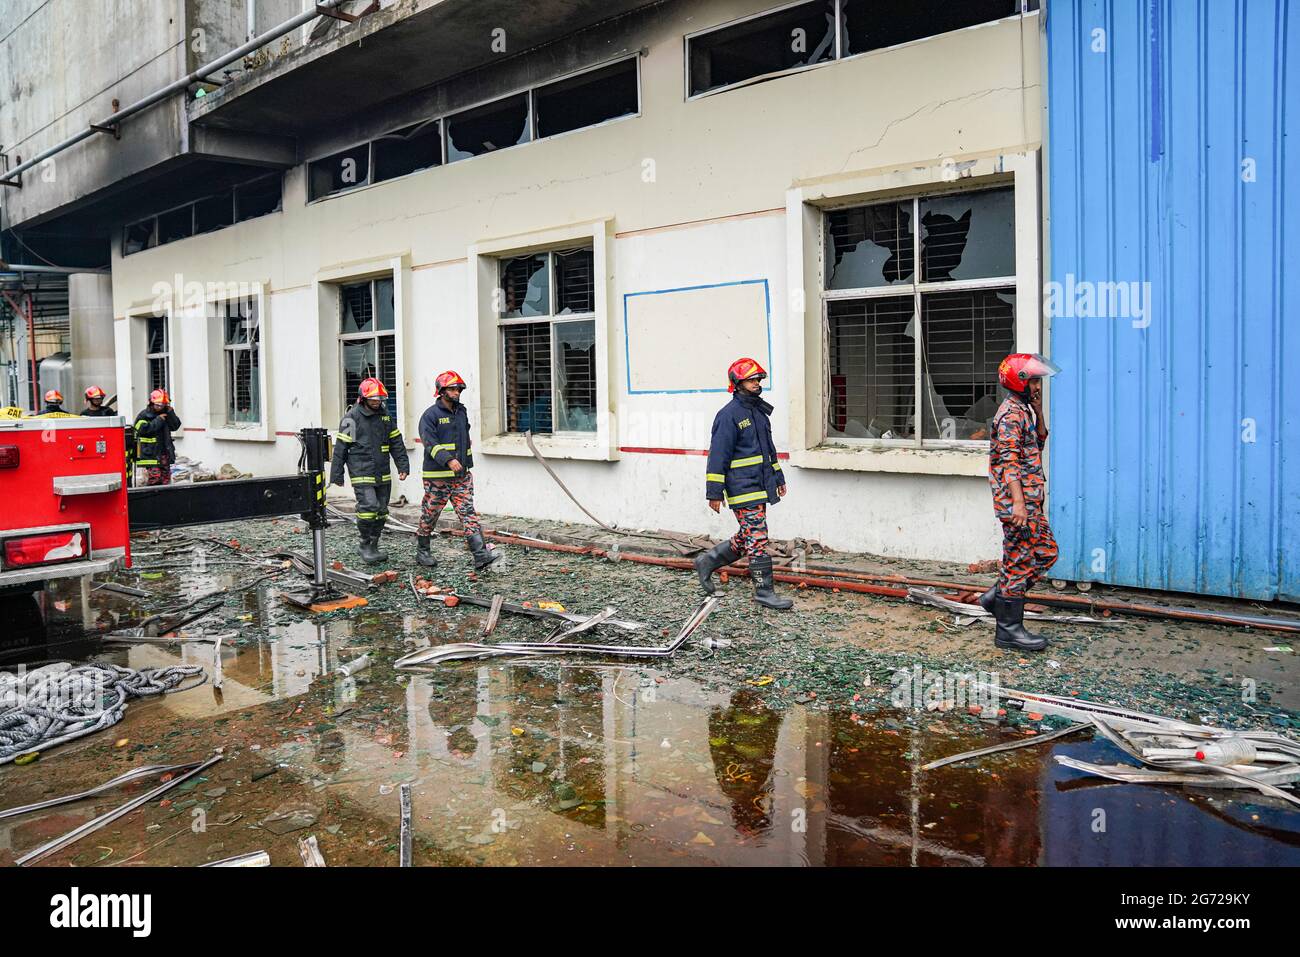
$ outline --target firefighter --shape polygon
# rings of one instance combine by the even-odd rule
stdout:
[[[1056,561],[1058,549],[1044,511],[1045,484],[1041,451],[1049,433],[1041,404],[1044,378],[1058,373],[1059,368],[1041,355],[1019,353],[1006,356],[999,365],[999,381],[1009,392],[993,418],[989,458],[989,475],[995,513],[1002,524],[1004,542],[998,582],[979,599],[981,605],[993,615],[997,623],[994,643],[1000,648],[1036,652],[1046,647],[1046,638],[1028,631],[1023,624],[1025,594]]]
[[[468,415],[460,397],[467,384],[457,372],[449,370],[436,377],[436,400],[423,414],[419,423],[419,432],[424,448],[422,471],[425,491],[417,534],[417,562],[431,568],[437,564],[430,550],[430,538],[442,511],[449,500],[461,521],[475,570],[481,570],[499,559],[502,554],[486,545],[473,500],[472,453]]]
[[[62,409],[64,398],[58,390],[52,389],[44,393],[44,407],[36,417],[41,418],[53,418],[76,417]]]
[[[356,499],[356,519],[360,540],[361,557],[367,563],[376,564],[387,560],[387,556],[379,551],[379,542],[387,517],[391,489],[390,456],[397,466],[399,481],[408,478],[409,461],[400,429],[389,414],[384,400],[389,394],[381,381],[372,377],[360,382],[358,400],[343,416],[337,433],[331,470],[331,483],[340,486],[344,484],[344,468],[346,464]]]
[[[181,427],[181,421],[170,404],[170,398],[165,389],[158,388],[150,393],[148,406],[137,415],[134,425],[136,440],[135,444],[134,465],[146,469],[145,486],[168,485],[171,481],[170,469],[175,459],[175,448],[172,434]]]
[[[86,389],[84,394],[88,406],[81,411],[80,415],[84,417],[105,417],[118,415],[116,411],[106,403],[106,394],[102,388],[93,385]]]
[[[710,575],[716,570],[747,556],[755,590],[754,600],[769,609],[789,609],[794,603],[775,594],[771,556],[767,552],[766,508],[786,495],[786,483],[772,438],[769,417],[773,407],[760,397],[766,372],[754,359],[741,357],[728,368],[728,390],[734,394],[730,402],[718,412],[713,423],[706,478],[706,497],[710,508],[719,513],[723,499],[732,510],[740,526],[736,535],[697,557],[694,563],[702,588],[711,595],[715,590]]]

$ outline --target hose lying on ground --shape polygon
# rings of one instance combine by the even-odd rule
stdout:
[[[121,720],[128,700],[174,691],[187,678],[202,676],[202,680],[181,690],[199,686],[207,681],[202,666],[176,666],[138,670],[112,665],[63,663],[46,666],[27,673],[0,673],[0,766],[33,751],[44,750],[109,727]]]

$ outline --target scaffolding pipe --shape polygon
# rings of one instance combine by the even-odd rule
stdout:
[[[0,185],[20,186],[18,176],[49,158],[98,133],[110,131],[124,120],[152,106],[233,62],[320,16],[322,11],[340,5],[344,0],[319,0],[311,10],[295,16],[220,57],[199,67],[194,71],[116,112],[104,121],[89,126],[58,144],[19,164],[5,174]]]
[[[0,274],[37,273],[47,274],[68,275],[87,273],[110,274],[110,269],[98,268],[66,267],[60,266],[21,264],[13,264],[0,261]]]

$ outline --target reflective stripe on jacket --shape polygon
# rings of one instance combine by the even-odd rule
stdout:
[[[473,467],[469,420],[464,404],[457,402],[452,410],[443,405],[445,397],[440,397],[422,415],[418,428],[424,451],[422,466],[422,477],[426,479],[448,479],[456,476],[449,464],[454,458],[462,465],[462,475]]]
[[[169,407],[163,414],[155,413],[151,408],[147,407],[136,416],[134,427],[136,439],[135,464],[139,466],[158,466],[164,455],[169,463],[175,461],[175,449],[172,434],[181,427],[181,421],[173,409]]]
[[[773,407],[759,397],[744,395],[738,391],[729,403],[718,412],[713,423],[706,475],[706,499],[723,500],[733,509],[763,502],[774,504],[779,500],[778,488],[786,483],[771,434],[769,414]]]
[[[352,486],[391,482],[392,474],[389,465],[390,455],[399,473],[409,472],[409,461],[400,430],[384,407],[376,411],[369,410],[363,401],[358,401],[343,416],[336,436],[331,467],[331,482],[342,483],[346,464]]]

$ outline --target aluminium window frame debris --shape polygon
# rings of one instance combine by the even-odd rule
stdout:
[[[0,820],[83,800],[143,778],[189,770],[198,767],[201,761],[174,765],[152,765],[136,768],[119,775],[104,783],[83,791],[5,810],[0,810]]]
[[[222,760],[222,754],[218,753],[207,760],[196,765],[190,770],[127,802],[28,852],[14,861],[15,866],[23,867],[40,860],[49,855],[68,846],[152,801]]]

